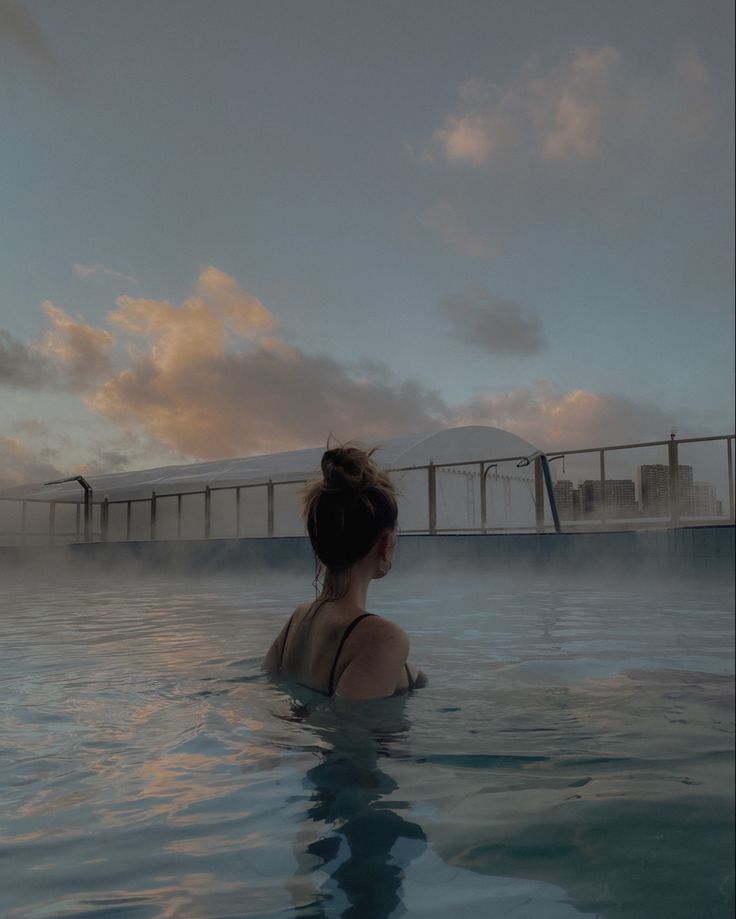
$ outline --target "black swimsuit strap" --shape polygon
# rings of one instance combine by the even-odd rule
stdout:
[[[334,681],[338,660],[343,647],[347,639],[358,624],[364,619],[375,614],[369,613],[363,613],[355,618],[347,627],[343,635],[337,650],[333,663],[328,684],[328,695],[332,696],[335,690]]]
[[[285,632],[281,648],[281,658],[280,665],[283,666],[284,653],[285,651],[287,638],[294,618],[294,614],[293,612],[288,621]]]

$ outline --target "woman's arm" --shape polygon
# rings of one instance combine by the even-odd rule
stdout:
[[[268,651],[262,664],[262,669],[268,673],[273,674],[280,672],[283,653],[284,639],[293,617],[293,613],[282,628],[277,636],[272,643]]]
[[[408,668],[411,678],[411,682],[407,688],[413,689],[423,688],[429,683],[425,673],[407,661],[406,666]]]

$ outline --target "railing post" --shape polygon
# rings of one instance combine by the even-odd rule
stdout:
[[[182,495],[178,493],[177,498],[177,539],[180,540],[181,539],[182,525]]]
[[[48,538],[48,545],[53,547],[55,540],[55,527],[56,503],[52,501],[49,504]]]
[[[436,534],[437,526],[436,489],[436,469],[434,464],[431,460],[428,467],[428,528],[431,535]]]
[[[235,534],[236,538],[240,537],[240,524],[241,502],[241,487],[236,487],[236,521]]]
[[[205,489],[204,523],[205,531],[205,539],[209,539],[211,531],[211,489],[208,484]]]
[[[481,532],[486,533],[487,521],[486,494],[486,484],[485,465],[482,461],[480,464],[480,492],[481,514]]]
[[[21,501],[21,529],[20,538],[21,546],[25,545],[26,529],[26,509],[27,505],[26,501]]]
[[[727,437],[727,458],[728,480],[729,508],[729,517],[732,522],[734,521],[735,512],[734,503],[734,474],[732,447],[732,440]]]
[[[548,501],[553,520],[554,527],[557,534],[561,533],[561,528],[552,479],[549,464],[549,460],[545,454],[541,454],[539,458],[543,474],[545,487]]]
[[[132,506],[132,502],[128,499],[126,509],[126,541],[130,541],[131,535],[131,526]]]
[[[84,500],[84,541],[87,542],[91,541],[92,537],[92,513],[93,509],[92,500],[92,494],[91,489],[85,487]]]
[[[606,480],[605,457],[605,450],[601,449],[599,452],[600,488],[600,509],[601,523],[607,522],[606,491],[605,484]]]
[[[150,538],[152,542],[156,539],[156,524],[157,508],[156,493],[154,489],[151,494],[150,511]]]
[[[101,542],[106,542],[108,538],[109,503],[108,497],[106,495],[101,508],[100,535]]]
[[[534,482],[536,530],[539,533],[544,532],[545,513],[544,498],[544,475],[540,456],[537,456],[534,461]]]
[[[268,537],[272,537],[274,533],[274,483],[270,478],[267,484],[267,533]]]
[[[678,446],[673,436],[668,445],[669,473],[670,520],[673,526],[678,525],[680,518],[680,500],[679,477]]]

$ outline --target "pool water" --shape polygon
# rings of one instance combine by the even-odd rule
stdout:
[[[733,914],[733,593],[722,588],[651,583],[616,585],[467,576],[461,583],[393,575],[373,588],[371,609],[400,621],[412,638],[412,660],[429,674],[430,685],[410,696],[352,706],[265,681],[258,668],[266,647],[310,585],[282,573],[180,579],[109,574],[103,578],[7,579],[0,590],[0,917],[284,917],[531,919],[730,919]]]

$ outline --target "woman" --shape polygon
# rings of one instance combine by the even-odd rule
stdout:
[[[395,491],[389,477],[372,461],[370,453],[350,445],[325,451],[321,463],[321,476],[306,487],[303,510],[309,537],[324,574],[323,590],[315,601],[298,606],[265,655],[264,668],[270,673],[283,675],[321,693],[355,699],[383,698],[427,683],[424,675],[408,664],[409,640],[402,627],[366,611],[368,583],[389,573],[396,541],[397,507]]]

